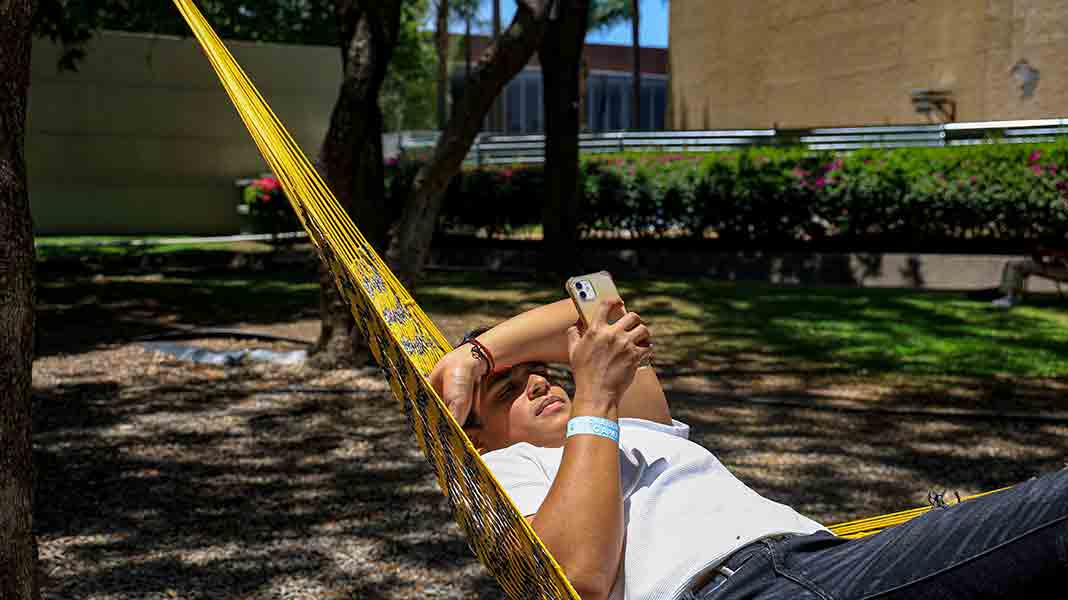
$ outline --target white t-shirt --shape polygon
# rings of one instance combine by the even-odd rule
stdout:
[[[708,450],[688,440],[690,426],[675,420],[671,426],[643,420],[620,418],[620,462],[624,507],[624,561],[610,598],[632,600],[654,600],[678,598],[691,578],[739,548],[764,537],[787,533],[811,534],[825,528],[790,508],[762,497],[733,476]],[[537,513],[558,471],[564,448],[545,448],[521,443],[485,454],[483,458],[525,516]]]

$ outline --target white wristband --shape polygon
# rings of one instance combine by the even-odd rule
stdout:
[[[569,439],[572,435],[589,434],[600,436],[610,439],[618,443],[619,439],[619,426],[617,422],[603,418],[588,416],[572,417],[568,422],[566,435]]]

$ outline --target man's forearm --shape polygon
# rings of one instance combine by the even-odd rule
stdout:
[[[534,361],[567,364],[568,358],[566,330],[580,318],[571,299],[565,299],[526,311],[494,327],[477,338],[492,351],[498,370],[512,365]],[[626,392],[619,406],[619,417],[639,418],[666,424],[671,424],[670,410],[662,388],[652,368],[639,370],[634,382]]]
[[[564,569],[568,577],[583,599],[606,598],[616,578],[622,553],[624,526],[618,450],[618,445],[610,439],[589,435],[569,437],[565,445],[561,465],[549,493],[532,522],[534,529]],[[577,397],[576,415],[595,416],[617,421],[616,409],[591,409],[584,406],[581,398]]]
[[[498,369],[526,362],[546,362],[567,363],[568,357],[566,330],[578,320],[579,316],[570,299],[565,299],[524,312],[501,323],[479,336],[478,340],[487,346],[493,354]]]

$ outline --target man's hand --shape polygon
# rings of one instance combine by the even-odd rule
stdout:
[[[469,415],[480,381],[486,374],[488,366],[484,361],[472,355],[471,345],[463,344],[446,355],[436,364],[430,378],[431,383],[441,396],[456,420],[463,425]]]
[[[581,401],[584,406],[598,409],[615,408],[626,390],[631,385],[640,362],[651,353],[650,332],[636,313],[628,312],[614,323],[609,324],[608,315],[622,307],[622,300],[599,303],[596,315],[585,331],[580,333],[578,326],[569,327],[568,334],[570,364],[573,370],[576,387],[576,402]]]

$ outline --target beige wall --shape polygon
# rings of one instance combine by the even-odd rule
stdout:
[[[229,233],[237,231],[235,178],[259,174],[266,166],[195,40],[105,32],[92,40],[78,73],[56,72],[58,49],[46,40],[34,40],[26,149],[33,216],[37,233]],[[336,48],[230,43],[230,49],[306,153],[314,158],[323,138],[340,80],[340,58]]]
[[[693,0],[670,1],[671,124],[677,129],[837,126],[926,122],[926,117],[913,111],[909,91],[919,88],[952,89],[958,103],[958,122],[1026,118],[1061,117],[1068,113],[1068,2],[1061,0]],[[1040,71],[1041,79],[1034,96],[1025,100],[1009,69],[1022,58]]]

